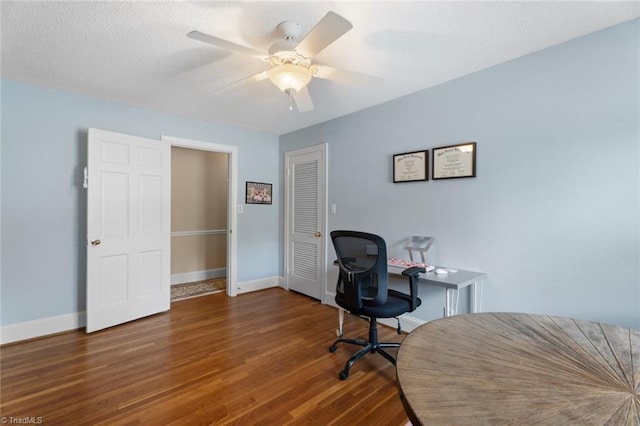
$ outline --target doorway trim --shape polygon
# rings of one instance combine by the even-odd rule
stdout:
[[[229,181],[228,190],[228,210],[227,215],[228,219],[227,258],[227,273],[226,292],[228,296],[233,297],[237,296],[237,216],[236,212],[237,196],[238,147],[216,143],[162,135],[160,140],[168,142],[171,146],[223,153],[229,154],[229,168],[228,177]]]

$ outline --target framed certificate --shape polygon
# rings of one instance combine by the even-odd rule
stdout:
[[[432,151],[432,158],[433,180],[444,179],[474,177],[476,176],[476,142],[469,142],[463,144],[434,148]]]
[[[419,181],[428,181],[428,150],[424,150],[422,151],[418,151],[393,155],[393,183]]]

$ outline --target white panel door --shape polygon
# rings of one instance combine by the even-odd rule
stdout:
[[[312,297],[321,300],[324,293],[324,277],[323,268],[326,236],[325,235],[325,155],[324,146],[320,146],[286,153],[287,178],[286,193],[287,214],[286,245],[287,257],[286,274],[287,288],[294,290]]]
[[[87,280],[86,332],[92,332],[170,309],[170,204],[171,170],[170,144],[163,142],[89,128],[88,139]]]

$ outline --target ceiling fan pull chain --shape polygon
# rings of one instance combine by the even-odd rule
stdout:
[[[289,110],[292,111],[293,111],[293,90],[289,89],[287,92],[289,96]]]

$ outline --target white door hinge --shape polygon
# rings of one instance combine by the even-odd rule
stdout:
[[[88,169],[85,165],[83,173],[83,188],[87,189],[88,187]]]

